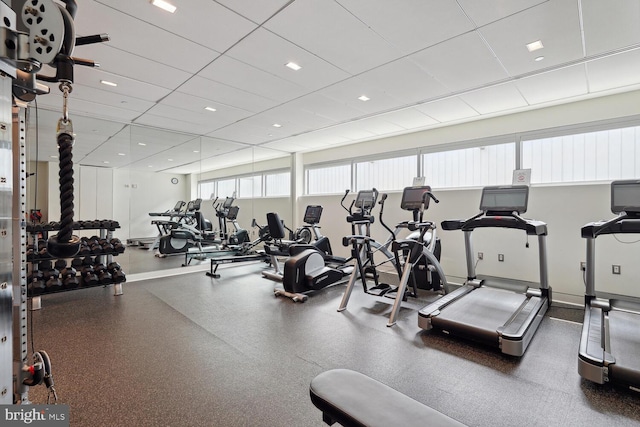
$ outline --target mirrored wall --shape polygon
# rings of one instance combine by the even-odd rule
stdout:
[[[83,221],[109,219],[118,221],[120,227],[112,234],[127,245],[125,252],[115,258],[128,274],[134,274],[181,267],[185,260],[185,255],[177,250],[175,255],[158,256],[157,238],[171,227],[171,222],[179,222],[189,201],[201,199],[200,211],[205,219],[211,223],[212,233],[221,228],[216,209],[228,197],[235,197],[234,205],[239,207],[236,225],[248,231],[251,239],[258,238],[258,230],[252,226],[253,220],[260,225],[266,225],[266,212],[277,211],[286,223],[292,224],[292,201],[288,194],[266,195],[264,177],[270,170],[289,171],[291,167],[291,154],[280,151],[190,134],[119,123],[78,116],[74,121],[76,140],[74,147],[75,203],[74,219]],[[29,112],[27,138],[28,156],[28,209],[40,209],[43,224],[60,220],[57,151],[52,135],[59,116],[42,109],[36,118],[33,110]],[[198,186],[200,182],[219,182],[233,176],[237,184],[232,193],[229,186],[218,185],[213,192],[208,185]],[[100,230],[81,230],[79,234],[89,237],[100,234]],[[185,203],[178,215],[169,214],[180,201]],[[196,265],[202,262],[194,259],[190,265]]]

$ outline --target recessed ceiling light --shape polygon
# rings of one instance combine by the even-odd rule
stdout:
[[[124,156],[127,154],[123,153],[118,153],[119,156]]]
[[[107,161],[103,161],[104,164],[108,164],[111,162]]]
[[[546,57],[542,56],[539,56],[535,58],[535,61],[539,62],[540,61],[541,61]]]
[[[146,146],[146,143],[139,142],[138,145],[141,146]]]
[[[529,52],[532,52],[543,48],[544,47],[541,41],[542,40],[539,40],[535,41],[526,45],[527,48]]]
[[[149,169],[150,168],[154,167],[152,165],[148,165]]]
[[[282,125],[277,123],[275,123],[274,122],[273,127],[279,128],[283,126]]]
[[[117,83],[116,83],[109,81],[104,80],[100,80],[100,84],[101,83],[108,86],[116,87],[118,86]]]
[[[193,150],[193,153],[199,153],[199,150]]]
[[[176,10],[176,6],[173,5],[163,0],[151,0],[151,4],[171,13],[174,13]]]
[[[167,160],[170,162],[172,162],[174,160],[170,158],[170,159]]]
[[[357,98],[362,101],[367,101],[371,99],[365,95],[363,95]]]
[[[215,108],[207,106],[207,107],[204,108],[205,110],[213,112],[218,111]]]
[[[288,62],[285,66],[295,71],[297,71],[301,69],[302,67],[299,65],[293,62]]]

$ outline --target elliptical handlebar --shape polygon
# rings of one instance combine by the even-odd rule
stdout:
[[[439,200],[435,197],[431,191],[426,191],[423,196],[423,201],[426,202],[426,198],[427,196],[431,198],[435,203],[439,203]]]
[[[396,236],[394,232],[383,220],[383,218],[384,204],[389,194],[383,193],[379,202],[378,202],[380,205],[379,220],[382,225],[390,234],[390,239],[394,241],[396,240]]]
[[[344,204],[344,202],[347,196],[350,192],[349,188],[348,190],[347,188],[342,198],[340,203],[344,210],[345,209],[350,215],[353,204],[356,202],[354,201],[352,202],[349,208],[347,208]]]

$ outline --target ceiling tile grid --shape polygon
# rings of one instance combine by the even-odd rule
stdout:
[[[111,168],[124,162],[138,162],[142,171],[145,159],[158,154],[155,149],[137,150],[137,140],[159,141],[157,149],[173,149],[191,140],[212,138],[212,147],[228,144],[232,147],[261,146],[290,152],[316,150],[331,146],[476,119],[483,114],[492,116],[639,88],[640,77],[640,3],[636,0],[485,0],[403,0],[397,3],[386,0],[173,0],[178,8],[174,15],[156,8],[148,1],[112,0],[86,0],[77,5],[76,34],[110,33],[111,42],[77,47],[74,55],[99,61],[101,68],[76,67],[74,89],[70,98],[70,113],[79,134],[75,149],[82,160],[99,166],[101,156]],[[39,97],[41,139],[53,141],[62,101],[57,85],[51,85],[51,94]],[[205,165],[234,164],[242,157],[211,148]],[[123,126],[137,124],[129,130],[132,147],[126,160],[113,158],[123,140]],[[540,39],[545,48],[529,53],[526,44]],[[42,156],[55,155],[55,148],[43,143]],[[169,170],[194,170],[201,166],[175,165]],[[289,60],[303,67],[297,72],[284,66]],[[114,81],[116,88],[103,85],[101,80]]]

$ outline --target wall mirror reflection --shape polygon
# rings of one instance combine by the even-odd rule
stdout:
[[[75,205],[74,220],[79,221],[112,220],[119,223],[113,234],[127,249],[115,259],[129,275],[133,274],[180,268],[186,263],[190,266],[209,265],[207,257],[184,257],[190,247],[218,250],[224,233],[245,230],[249,239],[258,239],[260,229],[252,224],[266,225],[266,212],[277,210],[285,221],[290,221],[292,206],[290,195],[290,155],[280,151],[186,133],[78,116],[73,118],[76,137],[74,148]],[[28,119],[28,162],[27,209],[40,212],[40,223],[44,225],[59,219],[57,148],[55,144],[55,125],[58,119],[56,112],[31,109]],[[99,229],[84,229],[77,232],[84,238],[101,237]],[[195,241],[175,230],[198,233]],[[234,207],[234,214],[230,219],[222,212]]]

